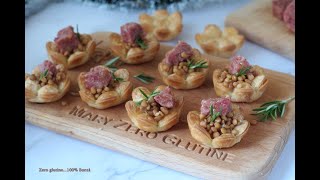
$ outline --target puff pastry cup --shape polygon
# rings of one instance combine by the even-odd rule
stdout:
[[[244,42],[244,36],[239,34],[237,29],[236,29],[232,27],[226,27],[222,32],[219,27],[213,24],[208,24],[205,28],[203,33],[198,33],[195,35],[195,39],[198,45],[208,54],[215,56],[221,57],[228,58],[234,55],[242,46]]]
[[[150,132],[155,132],[166,131],[179,122],[179,119],[183,104],[183,97],[175,97],[171,91],[170,88],[162,85],[160,85],[151,93],[147,88],[143,87],[138,87],[133,90],[132,95],[132,101],[128,101],[125,105],[125,107],[129,117],[135,126],[145,131]],[[142,93],[142,92],[148,96],[148,100]]]
[[[167,10],[158,10],[156,11],[155,11],[153,16],[144,13],[139,16],[139,21],[144,30],[148,33],[152,33],[159,41],[168,41],[173,39],[179,35],[182,31],[183,26],[182,23],[182,14],[178,11],[171,14],[169,14]]]
[[[99,64],[98,66],[91,68],[89,72],[81,72],[78,77],[78,84],[80,89],[79,94],[82,100],[92,107],[98,109],[105,109],[110,107],[115,106],[124,102],[130,98],[130,93],[132,92],[133,86],[129,79],[129,72],[125,69],[119,69],[113,72],[108,68]]]
[[[202,114],[202,109],[201,112],[195,111],[190,111],[187,116],[188,127],[193,138],[202,144],[209,147],[216,148],[228,148],[233,146],[241,141],[241,140],[248,131],[251,124],[246,120],[245,121],[241,112],[239,106],[235,104],[232,104],[228,106],[231,107],[229,111],[226,115],[221,115],[216,117],[213,122],[211,112],[207,115]],[[229,101],[227,100],[221,99],[213,99],[203,100],[201,109],[207,105],[206,109],[210,108],[208,102],[213,101]],[[215,110],[212,112],[216,113]]]
[[[196,88],[200,86],[204,83],[206,76],[208,72],[208,67],[210,64],[209,60],[206,57],[202,56],[198,49],[192,47],[183,41],[179,41],[179,42],[175,48],[167,52],[165,58],[158,65],[158,70],[161,76],[164,83],[176,89],[192,89]]]
[[[72,26],[68,26],[58,32],[57,36],[54,41],[55,42],[50,41],[46,43],[46,49],[50,60],[57,64],[63,64],[67,69],[71,69],[86,63],[93,56],[96,46],[96,44],[92,38],[89,34],[85,34],[75,33]]]
[[[69,91],[71,83],[64,65],[61,64],[57,65],[53,64],[51,61],[47,60],[41,64],[37,66],[33,69],[32,74],[26,74],[25,79],[25,97],[29,102],[42,103],[47,103],[56,101],[60,99]]]
[[[109,38],[111,42],[111,46],[110,47],[112,51],[115,56],[119,56],[122,61],[128,64],[139,64],[147,62],[153,60],[160,48],[160,45],[157,39],[151,34],[146,34],[140,25],[136,23],[127,23],[121,27],[121,34],[113,33],[110,34]]]
[[[213,73],[213,81],[214,89],[217,95],[221,97],[227,96],[230,97],[232,102],[252,102],[260,98],[266,89],[269,81],[266,76],[263,69],[257,65],[251,66],[244,57],[240,56],[236,56],[231,59],[231,64],[224,69],[215,69]]]

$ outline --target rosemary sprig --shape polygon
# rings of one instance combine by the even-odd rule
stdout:
[[[249,66],[247,67],[245,67],[239,70],[240,71],[235,74],[237,77],[244,75],[246,75],[248,71],[253,67]]]
[[[144,49],[147,49],[148,46],[147,46],[141,37],[139,37],[135,40],[136,44],[138,44],[142,49],[146,50]]]
[[[125,81],[123,80],[125,79],[118,77],[117,77],[113,74],[115,73],[113,71],[112,74],[113,79],[119,82]]]
[[[143,100],[149,100],[149,98],[153,97],[159,94],[160,92],[161,91],[157,91],[153,90],[149,96],[143,91],[139,88],[139,90],[141,93],[141,94],[146,98],[136,102],[134,102],[138,105],[140,105]]]
[[[78,24],[76,24],[76,32],[77,30],[76,34],[79,41],[80,41],[80,34],[78,30]]]
[[[187,61],[187,65],[189,69],[204,68],[208,68],[207,62],[203,60],[201,60],[197,62],[196,62],[192,59]]]
[[[278,116],[283,117],[283,116],[285,112],[287,102],[288,103],[296,97],[291,97],[285,100],[280,100],[272,101],[265,103],[260,106],[260,108],[253,109],[254,112],[256,113],[251,115],[258,115],[260,121],[265,121],[269,119],[270,118],[272,118],[272,120],[276,120]]]
[[[112,70],[112,71],[116,71],[117,69],[117,68],[114,64],[120,59],[119,55],[118,57],[116,57],[112,59],[107,62],[106,62],[104,66],[105,66]]]
[[[40,76],[39,80],[43,79],[44,78],[48,75],[48,69],[45,70],[45,71],[40,74]]]
[[[142,74],[135,75],[134,78],[135,78],[146,84],[152,83],[155,78],[144,74],[145,73],[140,73]]]
[[[214,112],[213,107],[213,106],[211,103],[210,109],[210,113],[211,117],[210,122],[214,122],[217,117],[221,115],[221,109],[220,112]]]

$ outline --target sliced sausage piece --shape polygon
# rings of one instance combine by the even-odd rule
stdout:
[[[272,7],[273,15],[278,18],[278,19],[283,20],[283,16],[284,12],[287,7],[293,0],[273,0],[272,3]]]
[[[229,73],[234,74],[235,74],[241,70],[243,68],[250,66],[249,62],[242,56],[238,56],[240,55],[236,56],[235,56],[231,58],[231,62],[229,66]]]
[[[193,55],[192,48],[190,45],[183,41],[179,41],[175,48],[166,53],[166,58],[165,62],[170,65],[178,65],[179,63],[180,62],[185,61],[191,57]]]
[[[293,32],[295,32],[295,1],[293,1],[287,6],[286,10],[285,10],[283,15],[283,19],[287,27]]]
[[[155,95],[154,100],[162,106],[164,107],[171,108],[174,106],[174,97],[172,92],[169,86],[168,86],[156,96]]]
[[[208,98],[210,99],[202,100],[201,103],[201,110],[200,108],[201,114],[202,114],[206,116],[210,114],[210,107],[212,104],[214,111],[215,112],[221,112],[222,115],[226,115],[228,113],[232,110],[231,105],[231,100],[228,98]]]
[[[92,87],[97,88],[102,88],[108,85],[112,79],[112,75],[110,71],[106,68],[102,66],[96,66],[92,68],[91,68],[89,72],[88,72],[84,75],[85,81],[85,85],[88,89]]]
[[[140,24],[132,22],[130,23],[126,23],[126,24],[121,26],[121,34],[122,38],[125,43],[134,44],[136,44],[136,39],[139,38],[143,38],[144,34],[143,30]]]
[[[59,31],[56,38],[54,40],[60,53],[71,52],[78,48],[78,46],[80,43],[80,42],[76,34],[74,33],[72,25],[67,27]]]
[[[43,73],[48,70],[48,74],[51,74],[52,76],[56,74],[57,72],[56,65],[51,62],[52,61],[46,60],[42,63],[43,64],[38,65],[40,72]]]

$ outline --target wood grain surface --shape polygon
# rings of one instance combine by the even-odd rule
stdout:
[[[225,22],[225,26],[232,26],[238,29],[240,33],[244,35],[246,39],[258,44],[277,53],[294,61],[295,61],[295,34],[289,31],[283,22],[273,16],[272,11],[272,0],[256,0],[251,2],[246,6],[234,12],[227,16]]]
[[[159,133],[148,133],[131,125],[123,104],[104,110],[93,109],[85,104],[79,97],[68,94],[57,102],[45,104],[38,104],[25,102],[26,121],[38,126],[110,149],[117,151],[179,171],[198,177],[206,179],[263,179],[267,177],[287,142],[288,136],[295,123],[295,101],[289,103],[284,117],[272,122],[259,123],[251,127],[240,143],[228,149],[215,149],[202,146],[191,137],[186,121],[187,113],[192,110],[200,110],[200,100],[207,98],[216,97],[211,79],[213,69],[221,67],[227,64],[229,60],[208,56],[211,62],[210,70],[204,85],[194,90],[174,90],[174,93],[184,96],[185,102],[179,123],[167,131]],[[260,99],[253,103],[238,103],[242,110],[246,119],[251,120],[257,117],[250,115],[251,109],[257,107],[264,102],[277,99],[285,99],[295,94],[295,80],[293,76],[269,70],[265,71],[270,81],[266,92]],[[143,72],[156,78],[153,84],[147,85],[133,78],[130,79],[135,87],[144,86],[152,88],[162,83],[157,70],[157,65],[171,47],[162,45],[157,56],[152,62],[139,65],[122,65],[121,68],[127,68],[132,76]],[[79,72],[87,70],[98,63],[91,61],[84,65],[69,71],[73,82],[72,92],[77,90],[76,78]],[[98,41],[103,40],[99,47],[108,47],[108,33],[101,32],[93,34],[94,40]],[[67,106],[62,106],[61,101],[68,102]]]

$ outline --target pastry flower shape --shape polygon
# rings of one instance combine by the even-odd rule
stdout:
[[[149,132],[153,132],[166,131],[179,122],[179,119],[183,104],[183,97],[175,97],[173,93],[170,88],[162,85],[161,85],[151,92],[147,88],[143,87],[138,87],[133,90],[132,95],[132,101],[128,101],[125,105],[128,115],[134,125],[143,130]]]
[[[267,79],[263,69],[256,65],[252,67],[245,58],[241,56],[233,56],[230,63],[225,69],[215,69],[213,73],[213,83],[216,94],[221,97],[225,96],[229,96],[232,102],[252,102],[260,98],[266,89],[268,83],[268,79]]]
[[[146,34],[140,25],[136,23],[131,22],[121,26],[121,34],[113,33],[110,34],[111,45],[111,49],[115,56],[119,56],[122,61],[128,64],[139,64],[151,61],[156,55],[160,48],[158,40],[151,34]]]
[[[96,47],[96,43],[95,43],[90,35],[86,34],[81,34],[78,32],[75,33],[72,26],[68,26],[58,32],[57,36],[54,40],[54,42],[50,41],[46,43],[46,47],[49,57],[54,63],[58,64],[62,64],[68,69],[70,69],[81,65],[87,62],[93,55]]]
[[[68,76],[67,77],[67,72],[63,64],[55,65],[51,61],[47,60],[41,64],[37,66],[33,69],[32,74],[26,74],[25,79],[25,97],[29,102],[44,103],[53,102],[58,100],[62,98],[66,94],[70,88],[70,80]]]
[[[110,107],[115,106],[124,102],[129,98],[133,87],[132,83],[129,80],[129,72],[125,69],[119,69],[113,72],[108,68],[99,64],[98,66],[91,68],[89,72],[81,72],[78,77],[78,84],[80,89],[79,94],[82,100],[88,104],[88,105],[97,109],[105,109]]]
[[[201,100],[201,108],[200,112],[196,111],[190,111],[187,116],[187,120],[190,132],[193,138],[204,145],[209,147],[216,148],[227,148],[231,147],[240,142],[243,137],[247,132],[251,124],[246,120],[244,118],[240,111],[239,106],[231,103],[230,99],[226,98],[209,98],[211,99]]]
[[[224,31],[222,32],[217,25],[210,24],[205,27],[205,28],[203,33],[198,33],[195,35],[195,39],[198,45],[208,54],[215,56],[221,57],[228,58],[234,55],[242,46],[244,42],[244,36],[240,35],[236,29],[232,27],[225,27]]]
[[[154,34],[155,37],[160,41],[168,41],[173,39],[178,36],[181,32],[183,27],[182,22],[182,14],[178,11],[173,13],[169,15],[168,11],[166,10],[158,10],[156,11],[155,11],[153,16],[149,16],[149,15],[144,13],[139,16],[139,20],[141,25],[146,32]]]
[[[208,72],[209,60],[203,56],[201,54],[197,49],[193,48],[185,42],[179,41],[175,48],[167,52],[164,59],[158,65],[158,70],[161,76],[164,83],[176,89],[191,89],[196,88],[200,86],[204,83],[206,76]]]

